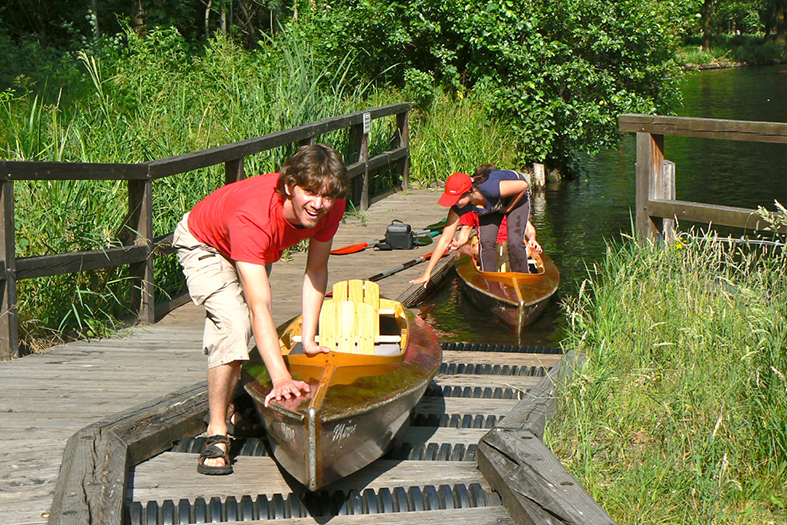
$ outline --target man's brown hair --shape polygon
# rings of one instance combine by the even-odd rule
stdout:
[[[324,144],[303,145],[291,156],[282,165],[276,192],[284,198],[287,198],[287,188],[298,186],[319,193],[324,184],[328,187],[324,195],[335,198],[344,198],[348,190],[348,184],[347,171],[340,153]]]

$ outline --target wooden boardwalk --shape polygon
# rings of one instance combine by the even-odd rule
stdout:
[[[47,521],[65,443],[77,430],[119,412],[204,380],[206,376],[206,359],[200,351],[204,311],[188,303],[168,314],[156,324],[126,330],[115,338],[71,343],[44,353],[0,363],[0,428],[5,436],[0,442],[0,525],[43,524]],[[375,204],[360,218],[348,217],[337,233],[335,247],[381,239],[388,224],[394,219],[400,219],[419,229],[445,217],[445,209],[436,205],[438,190],[414,190],[395,194]],[[432,244],[411,250],[382,252],[368,249],[360,253],[330,258],[330,283],[351,278],[366,278],[432,251]],[[272,278],[274,320],[279,325],[301,312],[301,292],[305,253],[274,265]],[[379,281],[382,295],[394,299],[409,288],[408,280],[418,276],[425,267],[421,264]]]

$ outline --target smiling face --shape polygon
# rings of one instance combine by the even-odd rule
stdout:
[[[287,221],[297,227],[310,228],[315,227],[318,223],[332,208],[336,200],[336,198],[328,194],[329,189],[327,183],[324,183],[319,190],[314,190],[295,185],[291,188],[287,187],[287,197],[284,203],[284,216]]]

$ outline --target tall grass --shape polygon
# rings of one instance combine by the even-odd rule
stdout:
[[[618,523],[784,523],[787,498],[787,261],[784,251],[764,253],[718,243],[692,242],[662,249],[625,240],[621,244],[608,246],[606,258],[592,268],[577,297],[565,301],[569,324],[565,347],[583,350],[590,357],[586,366],[560,393],[557,415],[544,440]]]
[[[329,68],[318,66],[309,43],[285,29],[276,39],[263,41],[259,51],[246,51],[225,38],[217,37],[200,50],[192,50],[175,30],[157,30],[143,38],[129,32],[125,45],[113,40],[71,58],[81,74],[65,76],[73,83],[0,98],[0,159],[19,160],[137,163],[195,151],[242,140],[353,111],[403,101],[401,92],[349,77],[349,57]],[[17,257],[100,249],[118,242],[127,206],[125,182],[88,181],[16,183]],[[70,332],[76,335],[102,335],[114,330],[126,315],[131,283],[122,269],[20,281],[18,289],[23,341],[31,345],[39,334]],[[484,118],[480,104],[457,104],[445,99],[411,121],[412,179],[442,179],[453,169],[470,169],[479,162],[502,161],[510,151],[504,138]],[[154,181],[154,236],[171,232],[185,212],[223,183],[223,165]],[[160,298],[183,290],[182,274],[174,256],[157,259],[154,272]],[[245,159],[245,170],[250,175],[275,170],[294,149],[291,145]],[[370,156],[389,149],[395,130],[394,117],[373,121],[369,144]],[[347,152],[349,132],[336,131],[317,138]],[[373,192],[390,186],[390,175],[382,173],[371,182]]]
[[[435,184],[446,179],[452,172],[472,172],[476,166],[486,163],[492,163],[504,168],[516,168],[516,160],[519,152],[512,145],[516,142],[502,128],[489,120],[480,101],[469,99],[454,99],[441,93],[434,98],[429,111],[415,114],[412,138],[411,157],[413,178],[426,185]]]

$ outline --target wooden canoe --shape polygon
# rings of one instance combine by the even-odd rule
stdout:
[[[494,272],[480,271],[474,256],[475,251],[472,242],[460,247],[458,256],[455,260],[455,267],[464,291],[472,303],[483,312],[489,313],[501,324],[516,333],[521,333],[541,315],[558,288],[560,277],[558,270],[550,258],[545,254],[532,253],[530,257],[530,274],[506,271]],[[500,249],[499,266],[504,269],[508,266],[507,252],[504,242]]]
[[[440,344],[431,328],[397,302],[379,298],[373,346],[375,354],[354,353],[362,346],[347,333],[357,331],[360,317],[337,330],[337,337],[343,341],[324,343],[329,338],[324,317],[334,315],[332,303],[347,306],[348,301],[336,301],[336,285],[333,299],[326,300],[321,313],[319,342],[338,350],[312,357],[303,354],[300,340],[302,325],[300,316],[291,322],[280,336],[281,351],[293,377],[309,383],[312,392],[305,396],[264,406],[264,399],[271,389],[270,379],[258,353],[244,366],[243,379],[245,388],[252,398],[263,422],[273,454],[280,465],[305,487],[312,491],[355,472],[383,455],[393,442],[407,427],[412,410],[439,369],[442,356]],[[338,351],[350,339],[350,351]],[[365,287],[374,288],[374,283],[363,281]]]

